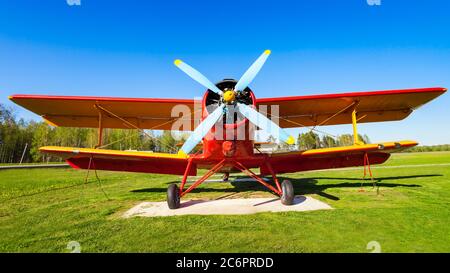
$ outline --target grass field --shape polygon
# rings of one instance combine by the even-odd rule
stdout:
[[[385,164],[386,168],[373,168],[374,174],[378,179],[380,195],[367,180],[361,193],[362,169],[338,170],[300,173],[282,176],[292,180],[297,194],[307,194],[331,205],[334,210],[227,216],[183,216],[160,218],[140,218],[122,219],[120,214],[142,201],[164,201],[168,184],[179,181],[179,176],[171,176],[125,173],[98,172],[103,184],[96,182],[92,172],[88,184],[83,183],[86,172],[68,169],[0,170],[0,252],[69,252],[66,248],[69,241],[79,241],[83,252],[369,252],[366,248],[369,241],[378,241],[383,252],[450,252],[450,152],[425,153],[396,154]],[[273,196],[255,183],[242,184],[218,183],[206,183],[185,197],[190,199],[201,198],[209,199],[221,197]]]

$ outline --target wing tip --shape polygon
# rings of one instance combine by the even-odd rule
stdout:
[[[54,146],[41,146],[43,147],[39,147],[38,150],[41,152],[51,152],[58,151],[60,147]]]
[[[55,127],[59,127],[59,126],[51,121],[44,117],[42,117],[45,123],[50,126]]]

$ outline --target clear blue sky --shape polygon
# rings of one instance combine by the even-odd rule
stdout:
[[[12,106],[6,96],[15,93],[144,97],[190,98],[203,95],[204,89],[172,65],[175,58],[181,58],[201,71],[214,82],[227,77],[238,78],[266,47],[272,50],[272,54],[263,69],[251,85],[257,97],[267,97],[437,86],[450,87],[450,1],[381,0],[381,6],[369,6],[365,0],[263,1],[146,1],[81,0],[81,6],[68,6],[65,0],[39,1],[0,1],[0,102]],[[445,95],[419,109],[405,120],[397,122],[360,124],[360,132],[368,134],[373,141],[412,139],[425,144],[450,143],[450,93]],[[323,127],[328,133],[339,134],[351,132],[351,126]],[[18,116],[30,119],[38,116],[16,107]]]

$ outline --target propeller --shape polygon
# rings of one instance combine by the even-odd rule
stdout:
[[[277,137],[282,141],[287,143],[287,144],[291,145],[295,144],[295,140],[293,137],[286,133],[286,131],[281,128],[265,116],[257,111],[253,108],[251,106],[240,103],[237,103],[237,107],[239,112],[243,115],[251,122],[262,129],[270,133],[272,136]]]
[[[189,65],[178,59],[174,61],[174,64],[193,79],[205,87],[211,90],[220,95],[222,95],[223,92],[215,85],[210,81],[202,74],[198,71]]]
[[[266,50],[260,56],[248,69],[238,81],[233,90],[228,90],[222,91],[197,70],[180,60],[175,60],[174,64],[193,79],[212,91],[220,95],[220,99],[217,104],[217,108],[203,120],[185,142],[179,151],[179,155],[187,156],[192,150],[205,136],[216,123],[225,114],[227,105],[235,105],[238,111],[250,121],[257,126],[290,145],[295,144],[295,139],[273,122],[250,106],[242,102],[240,98],[242,95],[241,91],[245,90],[261,69],[271,52],[270,50]]]
[[[270,50],[265,50],[263,54],[261,54],[259,58],[254,62],[242,76],[239,80],[235,87],[234,86],[235,91],[242,91],[248,86],[258,73],[266,61],[271,52]]]
[[[225,106],[227,105],[223,104],[218,107],[202,121],[199,125],[188,138],[185,142],[177,154],[181,155],[186,156],[203,138],[208,132],[216,123],[223,115]]]

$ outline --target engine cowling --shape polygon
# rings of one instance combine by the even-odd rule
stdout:
[[[223,122],[224,126],[229,129],[244,125],[248,120],[240,114],[232,111],[233,104],[238,102],[243,104],[256,106],[256,100],[254,94],[251,89],[247,87],[247,88],[240,92],[235,92],[234,99],[227,107],[227,112],[234,114],[232,117],[229,115],[224,115]],[[215,85],[224,92],[224,95],[222,96],[208,89],[203,96],[203,100],[202,104],[204,110],[202,114],[202,118],[205,118],[209,114],[213,112],[221,103],[229,103],[226,101],[224,101],[227,91],[234,90],[234,86],[236,85],[237,81],[233,79],[224,79]]]
[[[243,115],[233,109],[234,104],[237,103],[256,106],[256,100],[254,94],[249,87],[240,92],[235,92],[234,100],[230,101],[226,101],[227,98],[224,96],[228,90],[233,91],[237,81],[233,79],[224,79],[215,85],[225,93],[222,96],[208,89],[204,94],[202,103],[203,108],[202,119],[203,119],[215,110],[221,104],[225,103],[227,112],[224,116],[222,121],[217,123],[204,138],[204,153],[210,156],[214,154],[218,156],[230,155],[231,153],[236,156],[247,156],[253,154],[253,141],[254,129]],[[224,150],[224,146],[230,148]]]

